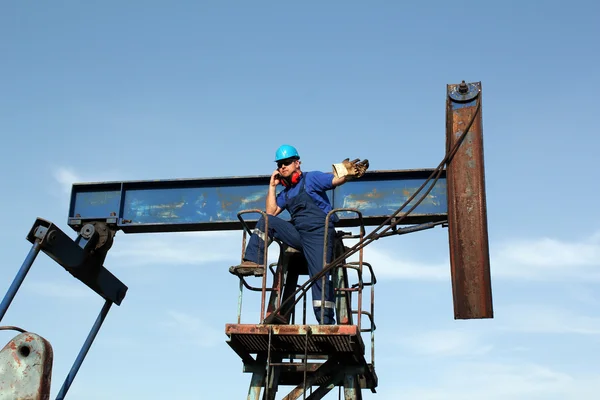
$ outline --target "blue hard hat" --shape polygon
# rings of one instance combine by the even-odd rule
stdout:
[[[300,157],[297,151],[293,146],[289,145],[282,145],[277,149],[276,153],[275,162],[293,157],[297,157],[299,159]]]

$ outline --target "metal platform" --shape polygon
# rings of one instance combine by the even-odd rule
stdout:
[[[359,376],[360,387],[370,389],[374,391],[377,385],[377,377],[372,364],[367,363],[365,356],[365,346],[357,325],[287,325],[227,324],[225,330],[229,339],[228,344],[241,358],[244,363],[244,372],[255,372],[257,368],[264,368],[264,360],[274,358],[289,359],[293,361],[273,364],[281,367],[280,384],[285,385],[301,385],[304,378],[304,371],[316,374],[314,383],[318,385],[332,380],[334,375],[338,374],[341,366],[352,371]],[[308,360],[323,360],[323,362],[308,362]]]

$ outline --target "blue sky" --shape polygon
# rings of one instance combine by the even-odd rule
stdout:
[[[600,350],[600,232],[595,223],[600,215],[595,202],[600,192],[593,177],[597,167],[597,110],[600,6],[594,1],[322,2],[132,2],[4,2],[0,7],[0,130],[3,140],[0,174],[4,214],[0,234],[0,290],[5,292],[29,250],[26,234],[37,216],[56,222],[72,235],[66,224],[71,183],[82,181],[164,179],[270,174],[275,149],[282,143],[293,143],[300,151],[305,169],[329,170],[332,163],[348,157],[369,159],[374,170],[436,167],[445,149],[445,85],[462,81],[482,81],[486,182],[495,319],[480,321],[453,321],[446,229],[381,240],[365,249],[365,259],[373,265],[379,280],[376,290],[376,366],[380,381],[377,396],[364,392],[365,399],[422,399],[592,399],[600,389],[600,371],[596,356]],[[236,317],[237,282],[226,270],[239,258],[241,232],[118,236],[105,265],[131,288],[121,307],[113,307],[67,398],[74,399],[244,398],[251,377],[241,372],[241,361],[225,343],[224,326]],[[22,326],[47,338],[54,348],[53,398],[60,387],[102,305],[102,300],[41,254],[1,324]],[[1,332],[0,338],[7,342],[13,333]],[[248,319],[252,320],[252,304],[247,300]]]

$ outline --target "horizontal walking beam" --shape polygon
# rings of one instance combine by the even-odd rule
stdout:
[[[106,221],[126,233],[226,230],[237,230],[243,228],[237,214],[241,211],[251,209],[264,210],[270,176],[252,176],[244,177],[112,182],[88,183],[76,183],[72,187],[68,224],[76,230],[89,221]],[[432,169],[373,171],[367,173],[360,179],[349,182],[328,192],[333,208],[350,208],[361,211],[364,225],[376,225],[384,221],[400,207],[422,184],[433,173]],[[445,173],[427,197],[401,224],[410,224],[442,221],[447,219],[447,200]],[[339,212],[339,227],[360,226],[360,220],[355,212]],[[252,226],[261,215],[257,214],[245,214],[244,219]],[[289,220],[287,212],[280,216]],[[419,200],[418,195],[411,204]]]

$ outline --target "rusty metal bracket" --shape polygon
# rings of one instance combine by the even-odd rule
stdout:
[[[124,284],[102,265],[111,246],[115,232],[103,223],[86,223],[77,238],[73,240],[57,226],[53,223],[43,219],[37,218],[26,239],[34,244],[40,242],[42,251],[76,278],[85,284],[106,300],[120,305],[126,294],[128,287]],[[40,240],[40,230],[44,230]]]
[[[479,95],[480,91],[480,83],[467,83],[463,80],[461,84],[457,85],[448,85],[448,96],[452,101],[457,102],[469,102],[475,99]]]

